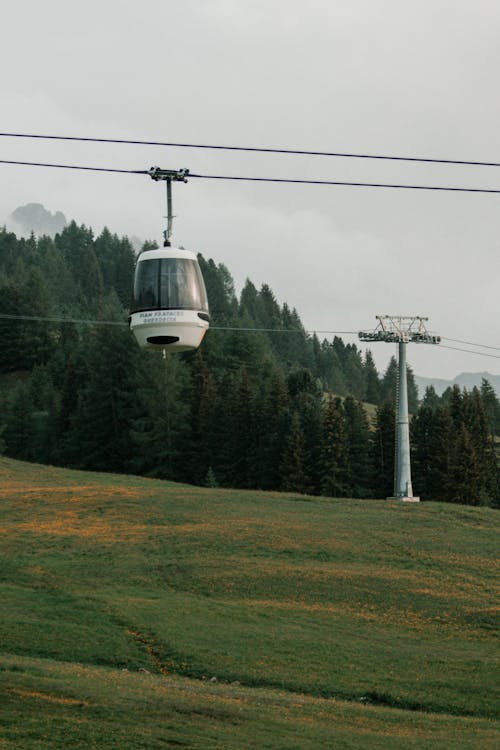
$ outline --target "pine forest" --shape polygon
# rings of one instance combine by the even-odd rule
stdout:
[[[55,236],[23,239],[4,229],[0,232],[0,452],[13,458],[65,467],[137,474],[200,485],[296,492],[334,497],[384,498],[393,492],[396,361],[393,357],[384,373],[378,373],[372,355],[336,336],[331,342],[306,332],[296,309],[278,301],[266,283],[259,289],[248,279],[238,297],[228,268],[198,255],[209,298],[211,327],[197,353],[165,355],[140,351],[128,328],[127,317],[136,257],[131,243],[106,229],[98,236],[73,222]],[[425,500],[499,506],[500,490],[497,444],[500,434],[500,402],[486,379],[479,389],[450,388],[440,397],[429,387],[419,400],[411,368],[408,375],[414,489]]]

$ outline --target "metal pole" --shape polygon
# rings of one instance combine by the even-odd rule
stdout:
[[[440,337],[427,331],[425,325],[426,317],[418,316],[403,316],[377,315],[378,324],[373,332],[358,332],[361,340],[370,342],[381,341],[389,343],[397,342],[399,355],[396,410],[394,484],[394,496],[387,499],[398,499],[411,502],[419,502],[420,498],[413,495],[411,479],[408,404],[406,355],[406,342],[417,343],[436,344],[440,343]]]
[[[166,247],[170,245],[170,240],[172,233],[173,220],[172,203],[172,184],[171,178],[168,177],[166,180],[167,202],[167,228],[164,233],[165,243]]]
[[[396,428],[396,460],[395,473],[394,496],[400,498],[413,498],[411,475],[410,452],[409,429],[406,354],[406,342],[400,340],[399,347],[397,415]]]

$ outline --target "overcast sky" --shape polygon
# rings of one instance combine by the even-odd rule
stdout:
[[[497,86],[500,69],[500,3],[496,0],[300,0],[85,0],[2,0],[1,91],[1,131],[271,147],[473,160],[500,161],[500,99]],[[373,328],[377,313],[426,315],[431,329],[446,337],[500,347],[498,290],[500,279],[500,196],[359,188],[219,182],[195,179],[174,187],[174,241],[228,266],[239,289],[247,276],[256,284],[269,283],[279,300],[296,307],[308,329],[355,330]],[[66,143],[0,138],[0,158],[140,169],[155,165],[201,173],[500,188],[500,168],[427,165],[300,156],[275,156],[170,148]],[[37,201],[99,231],[106,225],[116,233],[160,240],[163,227],[164,187],[143,176],[113,175],[0,165],[0,222],[18,206]],[[449,378],[464,370],[500,373],[500,360],[416,345],[408,353],[416,374]],[[372,348],[382,370],[394,348],[380,343]]]

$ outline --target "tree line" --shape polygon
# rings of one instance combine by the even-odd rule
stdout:
[[[284,490],[340,497],[385,497],[393,492],[396,360],[392,358],[384,374],[378,374],[372,355],[337,337],[328,342],[306,332],[296,310],[278,302],[267,284],[258,289],[248,279],[238,297],[228,268],[199,256],[209,298],[212,328],[195,354],[166,355],[140,351],[125,324],[136,258],[130,241],[105,230],[96,238],[90,229],[72,223],[53,239],[47,237],[22,239],[5,230],[0,232],[0,313],[16,317],[0,317],[0,446],[7,456],[83,469],[137,473],[203,485]],[[408,373],[415,489],[423,498],[475,504],[497,504],[499,483],[494,439],[500,432],[500,403],[488,383],[470,392],[451,389],[440,398],[429,388],[420,406],[411,368]],[[61,318],[95,323],[61,322]]]

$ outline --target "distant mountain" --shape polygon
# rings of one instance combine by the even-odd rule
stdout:
[[[463,372],[454,379],[450,380],[422,377],[415,375],[415,379],[419,392],[419,399],[424,396],[426,387],[433,386],[439,396],[448,388],[456,384],[463,388],[470,390],[475,386],[480,387],[483,378],[488,381],[500,399],[500,375],[494,375],[488,372],[472,373]]]
[[[29,235],[33,232],[37,236],[47,235],[53,237],[56,233],[60,233],[67,224],[66,218],[62,212],[57,211],[53,214],[40,203],[29,203],[14,210],[7,220],[7,226],[18,234]]]

